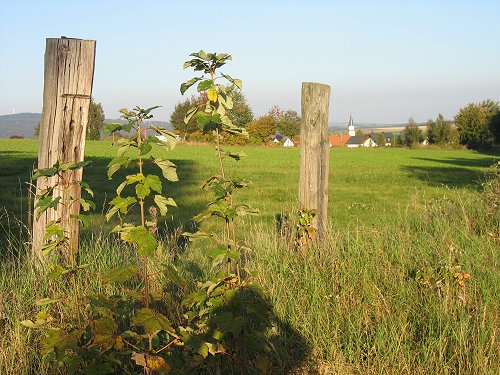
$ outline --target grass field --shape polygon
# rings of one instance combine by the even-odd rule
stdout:
[[[500,233],[498,175],[496,185],[484,184],[498,153],[482,153],[466,150],[414,149],[331,149],[329,202],[330,233],[323,247],[300,251],[290,250],[290,238],[278,237],[273,217],[281,212],[293,215],[297,200],[299,149],[242,147],[248,157],[240,162],[228,162],[227,175],[252,180],[253,184],[237,198],[261,210],[261,216],[246,221],[242,234],[252,250],[246,256],[249,267],[260,272],[259,281],[273,305],[275,328],[268,334],[273,345],[273,374],[500,374],[500,350],[498,339],[500,320]],[[7,211],[0,218],[3,227],[0,271],[0,374],[50,374],[37,356],[35,335],[19,325],[19,321],[33,316],[33,300],[42,297],[50,286],[33,273],[15,219],[26,220],[28,204],[26,186],[36,155],[37,142],[25,140],[0,140],[0,205]],[[206,146],[179,146],[167,156],[178,165],[180,182],[168,186],[179,207],[166,222],[171,230],[202,210],[209,197],[199,189],[205,178],[216,172],[217,166],[213,148]],[[100,291],[101,286],[94,275],[102,270],[126,261],[127,256],[111,237],[86,231],[81,242],[82,261],[92,261],[91,269],[80,277],[81,286],[88,292]],[[85,171],[85,180],[96,189],[98,206],[104,210],[121,176],[107,181],[104,167],[114,154],[109,142],[88,142],[86,157],[95,163]],[[158,257],[175,264],[188,279],[199,279],[211,272],[201,243],[175,255],[176,242],[165,233],[165,248],[171,249]],[[448,282],[417,277],[419,270],[450,273]],[[464,288],[454,284],[456,270],[471,274]],[[95,223],[100,229],[101,217],[96,213]]]

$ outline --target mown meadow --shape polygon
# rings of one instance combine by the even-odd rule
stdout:
[[[235,147],[248,155],[241,162],[226,162],[227,173],[236,178],[244,178],[253,181],[249,188],[238,193],[238,200],[259,209],[261,215],[246,219],[239,232],[250,249],[244,256],[250,267],[258,272],[258,280],[273,307],[273,328],[268,334],[272,349],[273,373],[370,374],[498,374],[500,370],[498,334],[500,303],[499,177],[491,166],[500,158],[498,153],[463,150],[421,149],[331,149],[329,207],[330,233],[323,246],[297,250],[293,245],[299,170],[299,149],[264,147]],[[37,142],[28,140],[0,140],[0,244],[0,332],[0,374],[49,374],[37,353],[39,337],[18,323],[34,315],[34,301],[60,286],[51,284],[34,274],[30,262],[27,229],[29,207],[28,184],[31,171],[36,162]],[[211,197],[200,189],[204,179],[217,171],[214,147],[181,145],[163,155],[178,166],[179,182],[168,184],[169,193],[179,205],[160,226],[164,246],[157,258],[175,265],[192,284],[214,272],[205,254],[206,247],[202,241],[187,245],[179,235],[197,213],[203,209]],[[118,174],[109,182],[104,169],[113,156],[111,142],[87,142],[86,158],[94,163],[85,169],[84,178],[95,190],[97,209],[92,218],[92,226],[82,231],[81,259],[91,263],[88,272],[82,272],[78,279],[83,290],[94,293],[104,288],[94,275],[116,264],[126,263],[131,254],[119,244],[102,218],[122,176]],[[178,296],[169,295],[159,280],[157,287],[172,302],[171,320],[179,315]],[[277,215],[287,215],[289,230],[280,235],[275,219]],[[182,296],[189,292],[189,287],[175,292]]]

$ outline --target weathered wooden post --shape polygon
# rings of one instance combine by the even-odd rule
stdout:
[[[300,152],[301,158],[299,188],[299,210],[317,210],[317,214],[312,225],[317,229],[317,238],[323,239],[327,231],[328,223],[327,219],[328,195],[329,157],[328,121],[330,94],[330,86],[318,83],[302,82],[301,114],[302,118],[300,135],[301,141],[301,148]]]
[[[53,166],[57,161],[64,162],[83,162],[86,131],[93,81],[96,41],[62,38],[46,38],[44,78],[43,108],[40,122],[39,141],[38,168],[47,168]],[[79,204],[73,204],[69,210],[62,210],[60,204],[58,210],[49,209],[33,222],[32,245],[34,256],[42,260],[39,248],[43,243],[46,224],[51,221],[60,219],[66,235],[69,239],[70,251],[77,253],[78,249],[79,222],[69,216],[79,214]],[[78,183],[82,178],[82,169],[64,172],[64,178],[71,182],[69,189],[59,189],[54,193],[62,197],[62,202],[71,200],[65,195],[78,199],[81,194],[81,189]],[[57,176],[48,179],[38,178],[36,191],[39,192],[56,182]]]

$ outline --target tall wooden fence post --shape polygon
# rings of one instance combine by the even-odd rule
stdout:
[[[83,162],[86,132],[93,80],[96,42],[92,40],[82,40],[62,37],[46,39],[44,78],[43,107],[40,123],[39,140],[38,169],[52,167],[57,161],[64,162]],[[70,216],[79,214],[79,204],[73,204],[69,210],[62,210],[60,204],[57,210],[50,209],[33,221],[32,246],[34,256],[43,261],[39,248],[43,243],[46,224],[54,220],[60,220],[66,236],[69,238],[70,252],[78,253],[79,222]],[[82,169],[65,172],[64,178],[71,183],[68,189],[57,188],[53,193],[62,197],[61,202],[68,201],[64,198],[77,199],[81,196],[81,189],[78,183],[82,178]],[[57,182],[57,176],[48,179],[38,178],[36,189],[37,193]],[[62,256],[68,257],[69,253]]]
[[[327,216],[328,200],[329,151],[328,126],[328,121],[330,94],[330,86],[318,83],[302,82],[301,114],[302,118],[300,135],[301,141],[300,152],[301,158],[299,188],[299,210],[317,210],[317,214],[312,225],[317,229],[317,236],[321,241],[327,232],[328,224]]]

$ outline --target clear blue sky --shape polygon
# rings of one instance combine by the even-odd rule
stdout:
[[[63,36],[97,40],[93,97],[103,105],[107,118],[116,118],[120,107],[163,105],[154,118],[167,121],[175,104],[180,100],[179,85],[193,74],[181,68],[189,53],[200,50],[232,53],[233,59],[223,71],[243,80],[243,90],[256,115],[263,115],[273,105],[300,110],[301,81],[312,81],[331,85],[330,121],[347,121],[351,112],[356,122],[403,123],[412,115],[416,121],[425,121],[442,113],[449,119],[464,105],[488,98],[500,101],[500,0],[342,1],[313,0],[221,1],[203,1],[53,0],[1,0],[0,5],[0,115],[23,112],[41,112],[43,87],[43,58],[46,38]]]

